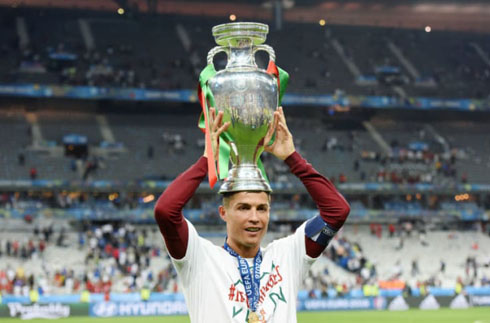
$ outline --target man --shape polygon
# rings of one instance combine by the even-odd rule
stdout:
[[[320,214],[301,225],[294,234],[274,241],[265,248],[261,248],[260,244],[267,231],[270,212],[270,197],[267,192],[247,191],[223,194],[223,203],[219,208],[219,214],[226,223],[227,237],[223,246],[217,246],[198,236],[194,226],[181,215],[183,208],[207,174],[207,160],[204,156],[174,181],[159,198],[155,208],[155,217],[179,276],[192,322],[256,322],[279,323],[296,322],[296,302],[298,289],[310,266],[325,248],[336,232],[344,223],[350,210],[348,204],[331,183],[320,174],[295,151],[293,138],[287,127],[283,111],[280,106],[274,114],[274,119],[263,142],[268,143],[275,132],[275,139],[272,145],[266,145],[265,150],[285,162],[293,174],[299,177],[318,207]],[[217,116],[212,108],[210,117],[212,145],[216,148],[219,135],[228,128],[229,123],[222,124],[222,111]]]

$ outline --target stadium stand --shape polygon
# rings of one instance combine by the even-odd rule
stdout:
[[[175,275],[171,268],[169,259],[161,254],[165,247],[159,233],[153,226],[136,228],[131,225],[116,224],[92,225],[78,232],[70,231],[68,222],[51,221],[44,219],[27,226],[35,233],[28,234],[14,230],[26,231],[26,223],[10,221],[10,232],[2,232],[1,251],[5,261],[0,269],[9,278],[3,290],[19,295],[26,294],[22,287],[28,284],[32,274],[47,294],[79,292],[88,283],[93,292],[100,292],[106,282],[112,292],[126,292],[137,291],[147,284],[155,291],[177,291]],[[454,231],[432,231],[427,235],[416,228],[407,229],[405,225],[399,225],[392,237],[384,227],[379,234],[357,227],[346,227],[311,270],[311,277],[304,282],[304,289],[319,295],[326,290],[332,294],[338,284],[345,286],[344,292],[354,295],[364,282],[374,279],[382,281],[402,280],[415,291],[421,284],[442,288],[453,288],[457,281],[463,281],[465,285],[484,286],[489,283],[488,235]],[[207,234],[202,230],[202,234],[218,245],[222,243],[224,232]],[[282,233],[271,233],[267,240],[280,237]],[[7,272],[12,271],[17,272],[17,277]]]
[[[155,200],[170,181],[203,154],[203,134],[197,127],[200,109],[196,102],[142,101],[0,98],[0,294],[26,295],[36,286],[46,295],[79,293],[86,289],[95,294],[135,293],[146,287],[155,292],[180,292],[174,271],[152,216]],[[416,296],[422,286],[453,290],[458,282],[468,287],[490,286],[489,231],[490,136],[488,112],[473,111],[471,103],[467,111],[378,109],[293,104],[285,106],[290,131],[295,135],[296,147],[317,169],[337,185],[352,206],[349,221],[308,275],[298,298],[364,297],[363,286],[376,283],[382,290],[385,282],[400,282]],[[101,89],[105,94],[120,89],[194,90],[208,51],[215,45],[210,29],[225,19],[174,15],[122,16],[100,11],[27,8],[0,8],[0,86],[15,84],[86,86],[88,90]],[[490,55],[489,35],[454,31],[430,32],[396,28],[330,25],[325,27],[315,24],[289,22],[280,30],[271,29],[267,41],[276,51],[278,64],[292,75],[287,91],[312,99],[314,95],[331,95],[336,99],[352,95],[364,98],[376,95],[395,98],[396,102],[410,102],[415,96],[438,99],[490,99],[490,67],[481,53]],[[317,212],[307,194],[283,164],[264,153],[263,160],[274,190],[270,230],[266,242],[285,235]],[[201,234],[220,246],[226,233],[216,211],[221,200],[205,183],[183,212],[195,224]],[[268,55],[259,52],[255,58],[260,68],[267,66]],[[214,62],[217,69],[225,68],[226,56],[217,55]]]
[[[86,162],[95,162],[103,171],[90,173],[92,179],[131,180],[147,178],[171,178],[180,172],[184,164],[190,164],[200,153],[202,146],[201,132],[196,127],[199,114],[197,107],[186,107],[175,114],[178,108],[164,112],[145,114],[136,114],[132,112],[100,113],[91,108],[73,106],[70,112],[54,109],[49,109],[49,104],[40,111],[27,111],[23,105],[12,106],[1,115],[5,135],[15,133],[14,140],[2,143],[10,154],[3,154],[4,167],[1,171],[5,179],[28,178],[28,167],[37,167],[39,179],[82,179]],[[467,115],[465,121],[454,121],[454,115],[449,116],[446,121],[439,120],[434,122],[419,120],[417,112],[407,116],[385,115],[361,116],[346,122],[318,111],[311,112],[311,116],[301,119],[296,116],[299,110],[292,109],[290,126],[296,135],[298,148],[320,170],[337,182],[342,172],[345,181],[446,183],[487,183],[489,163],[488,156],[489,147],[486,141],[481,145],[478,139],[488,136],[486,123]],[[87,137],[88,155],[69,157],[64,150],[64,137],[71,134]],[[19,165],[18,159],[21,154],[25,157],[24,165]],[[37,159],[51,162],[34,164]],[[141,165],[129,169],[127,165]]]
[[[487,138],[488,134],[488,129],[487,125],[477,123],[461,121],[452,121],[447,123],[435,122],[434,127],[446,140],[451,148],[455,148],[464,147],[463,150],[467,158],[464,161],[456,162],[457,167],[470,176],[469,173],[476,182],[479,176],[487,173],[490,161],[488,157],[490,152],[490,148],[488,140],[484,139],[481,142],[481,138]]]
[[[225,21],[215,18],[211,19],[169,15],[162,19],[150,16],[143,19],[134,19],[96,12],[31,9],[24,8],[22,12],[14,12],[14,18],[5,11],[5,44],[1,54],[17,68],[4,69],[0,76],[6,80],[47,84],[102,85],[143,88],[195,88],[196,73],[202,68],[206,54],[215,45],[210,31],[213,26]],[[289,23],[280,31],[271,29],[268,43],[276,49],[278,63],[293,75],[290,84],[290,91],[314,94],[334,93],[339,90],[348,94],[363,95],[386,95],[404,100],[411,96],[421,96],[487,99],[490,68],[478,51],[485,52],[487,36],[470,33],[440,31],[428,33],[424,31],[375,27],[329,26],[300,23]],[[260,66],[266,66],[267,57],[261,53],[256,56]],[[223,67],[224,57],[220,57],[219,67]]]

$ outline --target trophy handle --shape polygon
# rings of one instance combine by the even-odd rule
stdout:
[[[261,50],[266,51],[269,55],[270,60],[275,61],[276,58],[274,49],[271,46],[263,44],[261,45],[254,46],[253,51],[254,56],[256,52]]]
[[[225,52],[228,57],[229,57],[229,51],[227,47],[223,46],[216,46],[209,51],[207,57],[207,63],[208,65],[211,64],[214,66],[213,59],[216,54],[220,52]]]

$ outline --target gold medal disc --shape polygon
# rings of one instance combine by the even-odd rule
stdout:
[[[259,322],[259,317],[257,313],[255,312],[250,312],[248,319],[248,322],[251,323]]]

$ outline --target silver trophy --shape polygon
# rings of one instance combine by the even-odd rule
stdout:
[[[269,54],[270,60],[275,61],[275,54],[273,48],[264,44],[269,27],[265,24],[250,22],[240,22],[217,25],[212,28],[213,35],[218,46],[209,51],[207,58],[208,64],[213,64],[213,57],[220,52],[226,52],[228,59],[226,68],[217,72],[208,82],[214,97],[216,111],[223,111],[223,122],[230,121],[230,126],[227,131],[231,139],[228,143],[231,149],[230,158],[233,165],[226,180],[220,189],[220,193],[243,191],[271,191],[270,186],[262,175],[257,163],[263,150],[263,139],[267,132],[269,124],[273,119],[273,114],[278,105],[278,86],[277,79],[258,67],[255,62],[255,52],[263,50]]]

